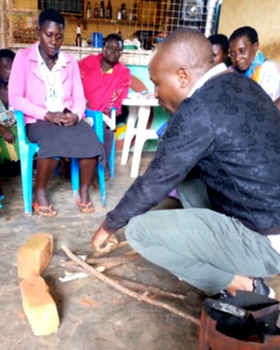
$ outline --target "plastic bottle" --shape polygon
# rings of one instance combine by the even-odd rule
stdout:
[[[116,19],[119,20],[123,19],[122,18],[122,15],[120,7],[119,9],[118,7]]]
[[[136,0],[133,6],[132,15],[132,20],[133,20],[137,21],[138,19],[138,5]]]
[[[92,10],[90,1],[87,2],[86,13],[86,18],[91,18],[92,16]]]
[[[105,7],[104,2],[105,1],[101,0],[100,4],[99,13],[99,18],[104,19],[105,17]]]
[[[112,1],[108,0],[108,2],[106,10],[106,19],[112,19],[112,7],[111,2]]]
[[[97,2],[96,1],[94,9],[93,18],[99,18],[99,10]]]
[[[127,14],[126,5],[124,2],[121,6],[121,18],[122,20],[126,20],[127,18]]]
[[[128,20],[131,21],[133,20],[133,10],[130,9],[128,12]]]
[[[82,46],[82,39],[80,26],[77,27],[77,32],[75,38],[75,46],[80,47]]]

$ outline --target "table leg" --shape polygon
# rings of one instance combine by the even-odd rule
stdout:
[[[125,165],[127,162],[130,148],[131,142],[135,133],[135,125],[138,115],[138,107],[136,106],[130,106],[129,109],[129,113],[127,122],[127,126],[125,134],[124,144],[121,159],[121,165]]]
[[[137,177],[138,175],[140,164],[142,151],[144,144],[147,139],[147,131],[146,129],[150,112],[150,106],[140,106],[138,112],[138,119],[136,132],[136,136],[134,150],[132,162],[131,173],[130,177]]]

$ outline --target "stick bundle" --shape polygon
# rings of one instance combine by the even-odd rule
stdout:
[[[93,267],[89,265],[84,261],[79,258],[72,253],[67,247],[63,245],[62,248],[63,250],[70,259],[75,262],[91,275],[108,284],[123,293],[132,297],[139,301],[144,301],[152,305],[160,307],[165,309],[171,312],[184,318],[200,327],[200,321],[194,317],[167,304],[163,302],[156,300],[152,299],[146,295],[147,291],[143,294],[140,294],[129,289],[119,284],[117,279],[114,280],[111,278],[98,271]]]

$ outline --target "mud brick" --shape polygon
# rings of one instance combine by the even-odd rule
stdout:
[[[51,234],[47,233],[38,233],[32,235],[23,246],[21,246],[18,252],[18,278],[27,278],[42,275],[45,270],[51,261],[53,252],[53,239]]]
[[[20,284],[21,289],[22,301],[23,308],[29,322],[31,326],[33,333],[38,336],[44,335],[48,335],[57,331],[59,326],[59,318],[56,305],[50,294],[48,285],[47,285],[42,277],[38,276],[22,280]]]

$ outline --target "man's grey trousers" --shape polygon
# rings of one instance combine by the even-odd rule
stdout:
[[[278,274],[280,270],[280,256],[272,247],[268,238],[247,228],[236,219],[218,213],[210,209],[210,204],[205,185],[201,179],[185,180],[179,187],[178,191],[184,209],[164,210],[155,210],[131,219],[126,229],[126,236],[131,246],[149,261],[166,269],[183,280],[210,295],[214,295],[227,287],[236,275],[252,277],[267,277]]]

